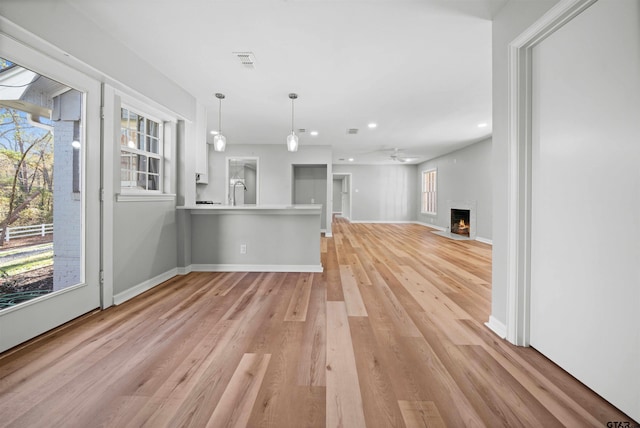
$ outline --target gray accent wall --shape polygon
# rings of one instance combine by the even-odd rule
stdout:
[[[450,216],[449,207],[451,201],[465,201],[474,202],[476,209],[476,237],[492,240],[492,173],[491,169],[492,157],[492,142],[490,138],[445,155],[425,162],[418,165],[417,188],[418,199],[417,218],[420,222],[444,228],[450,225]],[[421,185],[422,171],[437,169],[437,215],[425,214],[421,212]]]
[[[165,202],[124,202],[115,204],[114,215],[114,243],[113,254],[114,276],[114,296],[151,279],[165,273],[177,267],[178,255],[176,216],[175,204],[172,200]]]
[[[417,208],[417,165],[334,165],[333,173],[352,173],[351,221],[374,222],[396,222],[415,221]]]
[[[344,177],[340,179],[333,179],[333,204],[332,211],[335,213],[342,213],[342,190]]]

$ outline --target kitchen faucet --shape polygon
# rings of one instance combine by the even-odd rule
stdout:
[[[232,206],[236,206],[236,186],[239,184],[241,184],[245,192],[246,190],[247,192],[247,188],[245,185],[242,181],[236,181],[233,186],[233,191],[231,195],[231,202]]]

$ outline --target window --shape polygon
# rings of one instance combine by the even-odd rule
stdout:
[[[163,156],[163,146],[162,129],[160,121],[154,120],[123,106],[121,110],[121,157],[120,161],[121,173],[121,191],[161,192]]]
[[[435,170],[422,171],[422,212],[428,214],[436,214],[437,210],[437,190],[436,179],[437,171]]]

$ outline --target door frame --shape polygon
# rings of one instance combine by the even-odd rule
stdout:
[[[349,197],[349,210],[347,218],[349,220],[351,220],[353,208],[352,187],[352,173],[333,173],[331,178],[335,179],[337,177],[349,178],[348,179],[347,193]],[[344,200],[341,201],[343,210],[342,215],[344,218]]]
[[[507,298],[506,337],[509,342],[521,346],[530,346],[531,236],[531,205],[532,161],[531,156],[533,127],[532,126],[532,60],[534,47],[592,5],[598,0],[561,0],[534,24],[509,44],[508,61],[509,66],[508,81],[509,94],[508,107],[508,159],[507,270]]]
[[[84,105],[83,122],[86,143],[83,151],[82,178],[83,213],[81,283],[4,310],[0,316],[3,320],[0,324],[0,352],[9,349],[75,318],[100,307],[101,286],[100,282],[101,250],[101,209],[99,195],[101,176],[100,166],[101,158],[101,133],[100,114],[101,92],[100,82],[92,75],[70,65],[59,57],[60,51],[42,40],[36,39],[24,30],[0,16],[2,27],[0,38],[5,54],[18,64],[82,92]],[[21,328],[5,329],[8,325]]]

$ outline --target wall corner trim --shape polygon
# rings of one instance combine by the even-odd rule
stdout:
[[[176,268],[177,270],[177,275],[184,275],[188,274],[192,272],[192,265],[191,265],[184,267],[180,267]]]
[[[507,329],[505,324],[497,320],[496,318],[491,315],[489,318],[489,321],[485,323],[485,326],[502,339],[506,339],[506,335]]]

